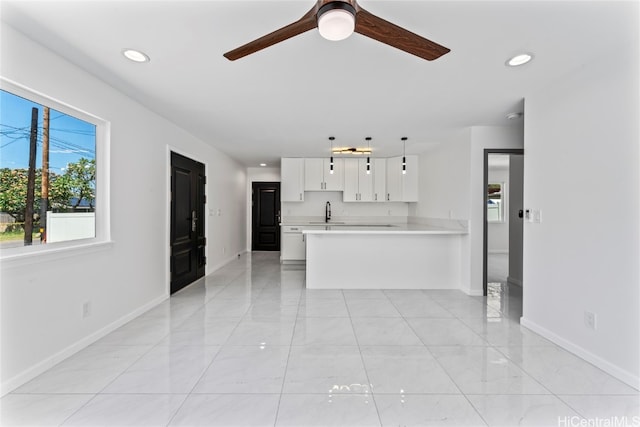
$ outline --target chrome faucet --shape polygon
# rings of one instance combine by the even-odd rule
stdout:
[[[325,222],[327,222],[328,223],[331,218],[331,205],[329,201],[326,202],[325,211]]]

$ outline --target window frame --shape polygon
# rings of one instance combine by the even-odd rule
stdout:
[[[61,242],[48,243],[44,245],[36,245],[2,249],[0,253],[0,261],[4,262],[19,259],[46,256],[50,254],[56,258],[68,256],[72,256],[76,253],[86,253],[87,249],[111,244],[110,213],[110,156],[110,122],[86,111],[0,76],[0,89],[34,102],[43,105],[92,124],[96,126],[96,161],[95,236],[92,238],[72,240]]]
[[[500,203],[498,204],[498,208],[499,218],[495,220],[489,218],[489,207],[488,202],[486,207],[487,211],[486,215],[488,224],[497,224],[506,223],[506,204],[507,200],[506,187],[506,182],[501,182],[489,181],[486,189],[487,193],[487,202],[491,199],[488,192],[489,186],[494,185],[500,185]]]

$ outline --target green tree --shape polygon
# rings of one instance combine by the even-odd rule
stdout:
[[[16,169],[2,168],[0,171],[0,212],[4,212],[12,216],[18,222],[24,222],[24,217],[26,205],[27,184],[28,178],[28,169]],[[34,204],[34,212],[39,212],[41,179],[41,170],[36,170],[36,178]]]
[[[50,207],[56,210],[76,210],[84,200],[93,209],[95,202],[95,160],[82,158],[77,162],[69,164],[62,175],[50,173],[49,200]],[[28,169],[17,169],[1,168],[0,173],[0,212],[5,212],[12,216],[18,223],[24,222],[28,174]],[[39,218],[41,191],[41,179],[42,171],[37,168],[36,173],[34,201],[34,211],[36,218]]]
[[[90,160],[82,157],[78,162],[68,164],[63,175],[57,176],[50,186],[50,205],[66,203],[66,206],[54,206],[61,208],[69,208],[76,211],[83,201],[86,201],[90,208],[93,209],[95,202],[95,175],[96,165],[95,160]]]

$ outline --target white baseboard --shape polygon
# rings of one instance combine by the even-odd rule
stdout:
[[[520,323],[521,325],[533,331],[563,348],[588,362],[637,390],[640,390],[640,377],[633,374],[609,362],[581,347],[559,336],[545,328],[534,323],[521,316]]]
[[[18,374],[4,382],[0,386],[0,397],[7,394],[31,380],[57,364],[90,345],[142,314],[159,304],[168,298],[168,295],[163,295],[155,299],[97,331],[71,345]]]
[[[507,282],[514,285],[521,287],[522,287],[522,280],[514,278],[510,276],[507,277]]]

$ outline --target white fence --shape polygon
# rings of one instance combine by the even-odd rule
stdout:
[[[95,212],[69,213],[54,213],[48,210],[46,220],[46,231],[48,243],[82,239],[91,238],[95,237]]]

